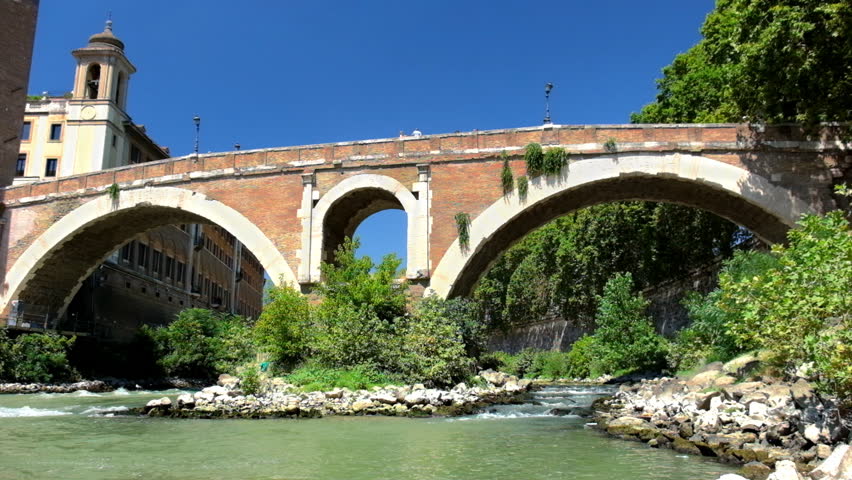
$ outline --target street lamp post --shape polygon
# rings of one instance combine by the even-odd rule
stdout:
[[[545,90],[546,108],[545,117],[543,123],[546,124],[552,124],[549,105],[549,97],[552,90],[554,86],[552,83],[548,82],[545,86]]]
[[[196,129],[195,135],[194,152],[197,157],[199,150],[199,140],[200,128],[201,118],[197,115],[193,117],[193,121],[195,126],[195,131]]]

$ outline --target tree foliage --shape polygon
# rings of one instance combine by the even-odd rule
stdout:
[[[158,362],[166,374],[192,378],[212,378],[221,373],[235,373],[236,368],[253,357],[255,348],[249,324],[241,317],[198,308],[183,310],[171,324],[155,328],[143,327],[143,332],[154,340],[159,357]]]
[[[743,118],[770,123],[794,121],[809,124],[824,121],[849,121],[852,113],[852,3],[838,0],[718,0],[716,7],[707,17],[701,29],[702,40],[663,69],[663,77],[657,81],[658,98],[631,118],[637,123],[720,122],[740,122]]]
[[[737,277],[727,274],[720,275],[720,306],[736,315],[736,319],[729,322],[729,328],[741,343],[752,343],[773,352],[780,363],[793,364],[809,359],[806,339],[821,332],[826,326],[826,319],[848,317],[852,311],[852,239],[848,222],[839,210],[822,217],[805,215],[797,228],[788,233],[788,246],[776,245],[758,273]]]
[[[259,348],[272,361],[278,366],[291,366],[303,358],[309,346],[308,333],[311,326],[311,308],[306,297],[289,285],[272,286],[267,291],[267,302],[253,330]]]
[[[68,359],[68,353],[77,337],[66,337],[53,333],[32,333],[20,335],[13,340],[8,337],[5,330],[0,330],[0,379],[21,382],[58,382],[76,380],[79,375],[71,365]]]
[[[636,286],[641,289],[674,276],[680,275],[717,257],[730,255],[735,234],[741,233],[735,225],[705,211],[675,205],[644,202],[617,202],[586,208],[551,222],[530,234],[517,244],[502,254],[480,281],[473,296],[481,305],[492,327],[504,329],[536,320],[552,312],[590,327],[597,307],[597,299],[613,272],[631,272]]]

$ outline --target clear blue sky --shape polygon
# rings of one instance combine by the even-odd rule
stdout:
[[[193,115],[202,116],[201,151],[226,151],[239,142],[244,149],[391,137],[419,128],[424,134],[540,125],[544,114],[543,86],[547,81],[556,84],[550,101],[554,124],[628,123],[630,113],[653,100],[661,68],[700,39],[699,25],[714,6],[713,0],[620,0],[529,2],[510,1],[334,2],[187,0],[162,1],[42,0],[40,7],[29,93],[70,91],[75,63],[69,51],[84,45],[91,34],[102,31],[107,12],[112,12],[115,34],[126,43],[126,54],[139,70],[130,82],[128,112],[159,143],[170,147],[174,156],[191,153],[194,136]],[[364,222],[358,232],[365,245],[362,250],[376,259],[389,250],[404,253],[404,213],[382,212]]]

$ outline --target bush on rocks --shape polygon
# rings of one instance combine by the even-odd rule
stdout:
[[[203,309],[187,309],[178,314],[177,319],[169,325],[155,328],[143,327],[143,333],[150,336],[154,342],[160,357],[158,362],[167,374],[192,378],[212,378],[221,373],[233,371],[252,357],[255,350],[249,325],[244,318]]]
[[[70,348],[75,341],[77,337],[66,337],[53,333],[33,333],[20,335],[14,340],[8,339],[5,331],[0,330],[0,378],[21,382],[51,382],[74,381],[78,379],[79,375],[70,365],[67,355]]]
[[[309,344],[308,336],[311,319],[311,308],[306,297],[290,285],[270,287],[267,291],[267,301],[253,331],[260,351],[266,354],[276,367],[291,366],[303,359]]]

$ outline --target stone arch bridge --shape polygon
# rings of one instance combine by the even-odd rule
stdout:
[[[546,126],[196,155],[153,162],[2,189],[2,212],[0,309],[7,313],[13,300],[47,306],[60,315],[87,275],[120,245],[147,229],[174,223],[215,223],[228,230],[255,254],[274,281],[305,285],[320,281],[320,264],[367,216],[384,209],[403,209],[407,215],[407,278],[417,287],[443,296],[466,295],[499,254],[530,231],[559,216],[593,204],[628,199],[673,202],[706,209],[750,229],[767,242],[779,242],[803,212],[823,212],[836,208],[832,185],[850,181],[852,160],[844,144],[826,130],[813,140],[793,126],[756,129],[746,125],[716,124],[712,125],[666,125]],[[531,179],[525,199],[514,192],[504,195],[501,185],[502,151],[508,153],[515,176],[524,175],[523,147],[532,142],[565,149],[571,156],[559,175]],[[460,245],[454,215],[464,212],[471,216],[469,246]],[[108,192],[114,183],[121,189],[116,197]]]

